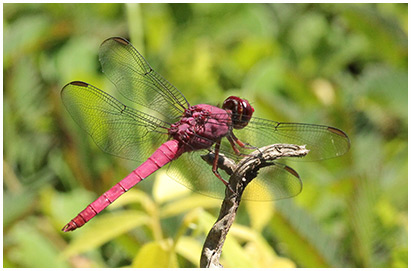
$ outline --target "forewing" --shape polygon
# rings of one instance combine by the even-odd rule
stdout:
[[[61,92],[63,103],[73,118],[79,125],[83,129],[90,135],[98,146],[105,152],[118,156],[138,161],[144,161],[152,152],[157,147],[167,140],[167,130],[168,124],[154,117],[128,107],[103,91],[89,84],[79,81],[75,81],[65,85]]]
[[[237,145],[238,150],[245,155],[237,155],[234,151],[227,138],[222,138],[220,153],[238,163],[242,159],[257,148],[278,143],[304,145],[310,151],[304,160],[318,160],[330,158],[342,155],[348,151],[350,144],[348,137],[343,131],[332,127],[317,125],[297,123],[281,123],[258,118],[254,118],[244,129],[232,130],[238,139],[249,144],[246,148],[242,148]],[[302,189],[302,183],[298,173],[288,166],[275,161],[272,165],[260,169],[257,177],[246,188],[242,199],[258,201],[276,200],[293,197],[299,194]],[[177,161],[173,161],[168,172],[171,177],[192,190],[211,197],[220,198],[224,197],[225,186],[212,172],[212,166],[201,159],[201,155],[208,154],[207,150],[184,153]],[[219,169],[220,173],[227,182],[229,177],[223,170]],[[194,134],[200,141],[206,141],[206,139]],[[215,145],[209,149],[214,150]]]
[[[347,135],[342,131],[336,128],[327,126],[311,124],[297,123],[285,123],[272,121],[254,117],[244,129],[234,130],[234,134],[243,142],[255,147],[261,147],[278,143],[302,145],[305,145],[309,152],[307,156],[305,156],[304,161],[313,161],[327,159],[343,155],[350,149],[350,141]],[[242,151],[248,152],[242,149]]]
[[[188,103],[182,93],[160,75],[154,71],[148,63],[138,51],[126,40],[122,38],[115,37],[108,39],[101,44],[99,56],[103,71],[116,87],[121,94],[128,99],[149,109],[156,111],[161,114],[164,120],[171,123],[175,122],[184,113],[184,109],[188,107]]]

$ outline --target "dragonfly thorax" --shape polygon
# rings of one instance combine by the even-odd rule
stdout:
[[[184,145],[187,146],[185,151],[191,151],[210,148],[215,142],[228,134],[231,126],[231,114],[225,110],[217,107],[205,104],[200,104],[195,106],[191,106],[185,110],[185,112],[181,120],[171,125],[169,131],[169,135]]]

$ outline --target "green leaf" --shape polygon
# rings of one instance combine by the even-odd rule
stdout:
[[[284,201],[276,203],[277,211],[270,224],[270,228],[274,232],[278,242],[282,243],[290,256],[300,265],[306,267],[328,267],[332,266],[343,267],[339,261],[338,240],[327,234],[322,230],[320,225],[305,211],[297,206],[290,200],[284,200]]]
[[[273,215],[274,212],[273,203],[268,201],[268,202],[247,201],[243,203],[247,209],[247,213],[250,218],[251,227],[257,231],[257,232],[261,232],[263,228],[267,225]]]
[[[213,208],[221,206],[221,200],[204,196],[199,194],[191,194],[190,196],[177,200],[167,204],[161,208],[161,217],[167,217],[174,216],[179,214],[183,214],[193,209],[198,207],[209,208]]]
[[[234,224],[230,231],[230,235],[240,242],[246,242],[243,246],[245,252],[251,260],[252,258],[254,267],[263,268],[269,268],[278,267],[283,268],[296,267],[295,263],[289,259],[277,256],[277,254],[272,247],[266,240],[262,235],[260,230],[256,230],[240,225]]]
[[[9,246],[8,257],[11,261],[18,264],[18,267],[41,268],[51,267],[56,268],[63,268],[68,266],[59,256],[56,244],[37,229],[38,228],[32,227],[37,223],[30,223],[33,219],[28,219],[15,225],[12,231],[7,234],[6,242]]]
[[[133,260],[132,267],[137,268],[178,268],[177,258],[174,250],[172,244],[172,240],[163,240],[158,242],[151,242],[144,245],[139,251],[137,255]]]
[[[8,191],[4,192],[3,202],[4,206],[3,211],[3,227],[7,227],[19,218],[31,210],[36,199],[35,195],[32,191],[28,191],[17,193],[12,193]]]
[[[150,218],[145,213],[137,211],[123,211],[119,212],[101,215],[100,215],[84,226],[84,228],[78,229],[80,233],[74,237],[73,241],[68,246],[63,253],[64,257],[69,257],[96,248],[109,241],[127,232],[136,227],[149,223]]]
[[[191,193],[191,191],[182,185],[177,183],[171,178],[166,174],[165,170],[156,173],[153,189],[153,197],[157,203],[162,203],[176,199],[183,196]]]
[[[244,268],[248,268],[257,267],[255,262],[239,243],[238,241],[229,234],[228,235],[224,244],[223,250],[220,261],[224,267],[232,268],[239,267]]]
[[[179,238],[175,248],[177,253],[182,256],[186,259],[188,260],[197,267],[199,267],[202,249],[203,244],[199,240],[192,237],[183,236]]]

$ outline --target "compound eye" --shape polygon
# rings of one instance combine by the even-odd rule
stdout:
[[[222,109],[227,109],[232,111],[232,119],[233,127],[236,129],[241,129],[247,126],[251,118],[254,111],[254,109],[249,103],[246,99],[242,99],[238,97],[234,96],[230,96],[224,101]]]

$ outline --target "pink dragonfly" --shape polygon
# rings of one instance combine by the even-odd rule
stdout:
[[[104,41],[100,47],[99,56],[103,71],[124,97],[140,105],[140,111],[127,106],[105,92],[87,83],[76,81],[67,84],[61,91],[63,103],[73,118],[93,139],[98,146],[105,152],[125,158],[143,162],[140,166],[89,205],[61,229],[66,232],[74,230],[82,226],[132,187],[159,169],[171,162],[167,172],[171,177],[193,190],[212,197],[223,198],[227,177],[224,172],[219,172],[217,160],[219,153],[238,161],[259,147],[279,143],[305,145],[310,152],[303,160],[321,160],[342,155],[348,151],[350,144],[348,136],[342,131],[336,128],[320,125],[278,122],[252,117],[254,110],[247,100],[232,96],[226,99],[221,108],[205,104],[191,106],[181,92],[160,75],[155,72],[139,52],[126,39],[115,37]],[[302,191],[302,185],[299,175],[292,168],[276,162],[271,166],[263,169],[252,183],[254,188],[250,193],[244,195],[243,199],[260,200],[269,200],[293,197]],[[215,153],[214,164],[210,166],[200,158],[202,154]]]

